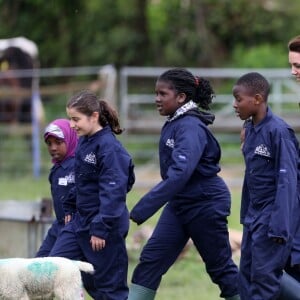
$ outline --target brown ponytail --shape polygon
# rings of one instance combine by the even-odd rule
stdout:
[[[99,101],[100,105],[99,116],[99,121],[100,125],[104,126],[108,124],[111,128],[114,133],[116,134],[120,134],[125,130],[120,127],[119,118],[116,110],[114,110],[105,100],[101,100]]]

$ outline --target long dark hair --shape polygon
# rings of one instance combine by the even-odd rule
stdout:
[[[213,89],[211,86],[209,81],[203,78],[194,75],[186,69],[178,68],[168,70],[159,76],[158,81],[166,81],[170,83],[174,90],[178,93],[184,93],[186,96],[186,102],[193,100],[201,108],[205,110],[210,110],[210,105],[214,96],[215,96]]]

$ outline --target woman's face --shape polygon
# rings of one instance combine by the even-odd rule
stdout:
[[[291,51],[289,53],[289,62],[291,66],[291,74],[295,76],[297,81],[300,81],[300,54],[299,52],[295,52]]]
[[[158,81],[156,82],[155,93],[155,101],[157,109],[160,115],[164,116],[168,116],[174,114],[176,110],[180,107],[185,103],[186,95],[182,93],[177,93],[172,87],[171,83],[166,81]]]

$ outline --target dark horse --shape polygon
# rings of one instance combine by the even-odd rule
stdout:
[[[34,65],[34,62],[32,57],[18,47],[7,47],[2,53],[0,57],[0,70],[4,76],[0,78],[0,88],[3,91],[4,97],[1,96],[0,103],[0,123],[31,123],[31,98],[32,80],[32,76],[21,77],[16,76],[12,76],[15,70],[22,70],[33,69]],[[9,75],[6,78],[5,74]]]

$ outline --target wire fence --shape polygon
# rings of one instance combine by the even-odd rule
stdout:
[[[38,177],[42,174],[48,174],[50,165],[49,156],[42,137],[44,126],[53,119],[66,117],[65,106],[67,99],[74,93],[83,89],[91,89],[101,97],[111,102],[119,111],[122,124],[125,128],[125,133],[120,138],[132,155],[136,165],[158,164],[157,147],[160,129],[165,119],[157,114],[154,105],[154,87],[156,79],[166,68],[147,68],[125,67],[117,71],[111,64],[106,66],[21,70],[16,70],[12,72],[0,72],[0,171],[3,176],[22,176],[26,174]],[[242,122],[233,114],[231,89],[236,79],[243,74],[250,71],[246,69],[190,69],[195,75],[199,75],[210,80],[216,92],[216,96],[212,109],[216,116],[216,122],[210,127],[220,141],[222,146],[224,161],[231,163],[239,162],[239,133]],[[289,69],[257,70],[266,76],[270,82],[272,88],[269,101],[273,111],[282,116],[293,126],[298,133],[300,129],[298,106],[300,91],[299,85],[291,78]],[[26,89],[6,84],[9,79],[22,78],[29,77],[33,78],[31,89]],[[20,108],[23,100],[25,102],[23,112]],[[29,102],[30,110],[25,104]],[[9,104],[7,109],[4,103]],[[16,109],[21,110],[16,113]]]
[[[106,66],[88,67],[43,69],[27,70],[15,70],[7,72],[0,72],[0,168],[2,175],[8,176],[12,175],[15,176],[27,174],[32,174],[36,177],[40,176],[43,172],[49,172],[49,156],[44,145],[42,134],[44,128],[47,123],[57,118],[66,118],[65,107],[67,99],[74,93],[83,89],[91,89],[101,97],[108,99],[114,105],[116,105],[116,71],[113,66],[107,65]],[[32,79],[32,84],[30,88],[26,88],[16,85],[14,80],[19,78],[28,77]]]

